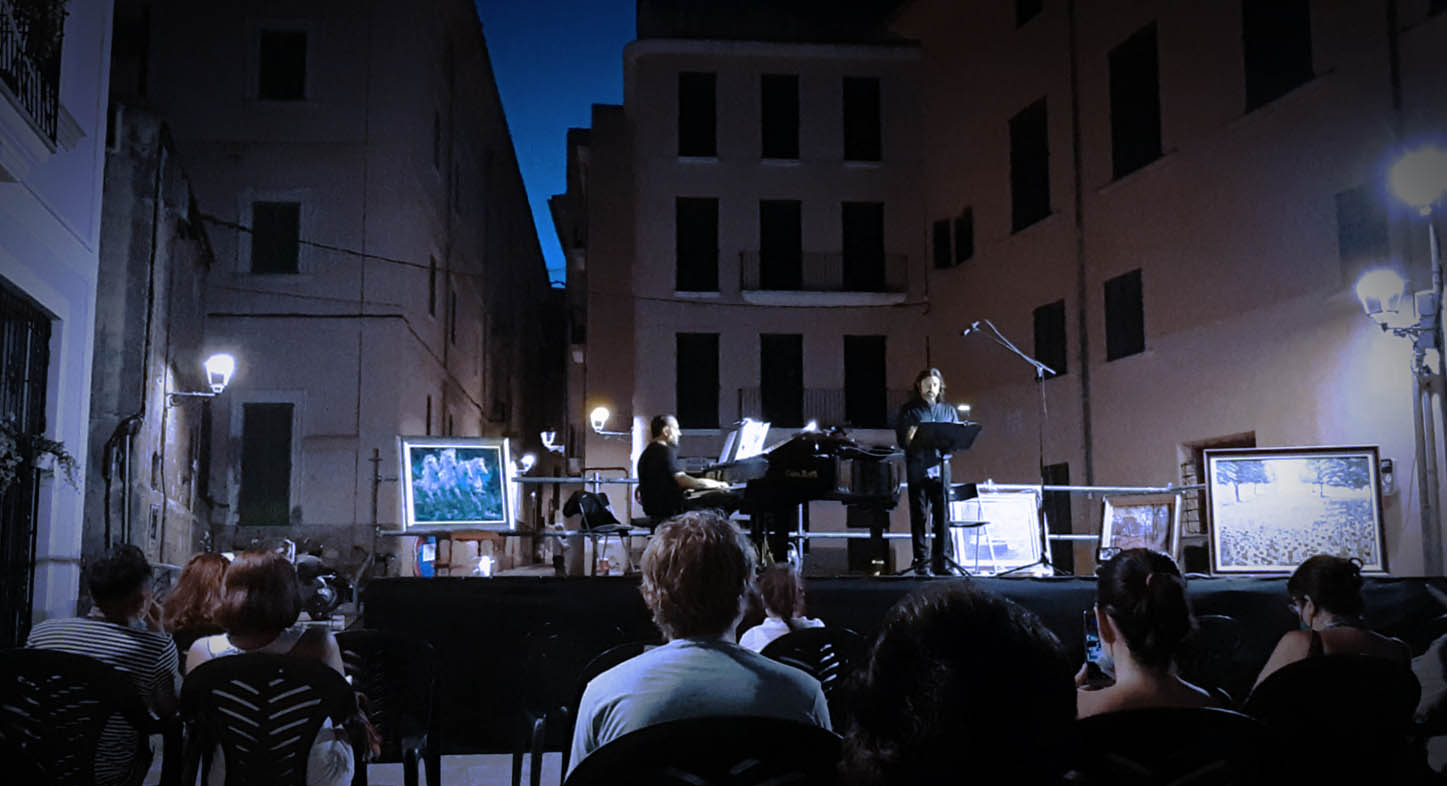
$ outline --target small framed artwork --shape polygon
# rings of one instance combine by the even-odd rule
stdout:
[[[510,531],[514,529],[511,507],[512,497],[508,440],[504,438],[399,437],[404,530],[475,530]]]
[[[1180,526],[1180,512],[1179,495],[1170,493],[1143,495],[1105,496],[1097,562],[1103,562],[1123,550],[1134,548],[1148,548],[1179,559],[1178,550]]]
[[[950,536],[956,561],[973,575],[995,575],[1005,572],[1013,572],[1017,575],[1049,575],[1049,569],[1043,561],[1044,535],[1040,517],[1041,491],[1039,487],[1029,486],[998,490],[980,489],[976,497],[950,503]]]
[[[1208,450],[1204,451],[1212,567],[1215,573],[1289,573],[1310,556],[1321,554],[1360,559],[1366,571],[1387,572],[1384,542],[1378,454],[1376,446]]]

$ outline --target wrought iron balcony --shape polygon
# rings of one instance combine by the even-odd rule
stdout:
[[[741,253],[741,269],[740,290],[745,291],[781,291],[900,294],[907,291],[908,256],[901,254],[865,255],[830,253],[781,254],[774,252],[747,251]]]
[[[0,0],[0,83],[11,99],[32,121],[39,132],[52,144],[56,143],[58,126],[60,62],[66,11],[60,0]]]

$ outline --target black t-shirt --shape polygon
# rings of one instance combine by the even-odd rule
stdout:
[[[640,494],[644,511],[650,517],[666,517],[675,515],[683,510],[684,490],[678,485],[675,475],[684,471],[679,462],[676,448],[661,442],[651,442],[640,455],[637,466]]]

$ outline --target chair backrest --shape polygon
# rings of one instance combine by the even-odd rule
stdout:
[[[1217,614],[1196,615],[1196,630],[1185,640],[1176,656],[1176,662],[1180,674],[1184,679],[1210,690],[1232,688],[1239,678],[1246,677],[1236,662],[1241,646],[1243,632],[1239,620],[1229,615]]]
[[[0,758],[4,763],[6,782],[41,782],[55,784],[90,784],[95,782],[95,756],[102,732],[111,718],[120,715],[134,730],[148,730],[153,723],[144,703],[127,675],[94,658],[57,651],[33,649],[17,649],[0,652],[0,737]],[[134,735],[138,753],[143,740],[139,731]],[[144,773],[134,773],[136,784]]]
[[[796,630],[779,637],[764,647],[761,654],[772,659],[804,670],[819,680],[831,712],[831,724],[835,728],[847,728],[847,709],[842,688],[855,668],[862,664],[868,650],[868,641],[858,633],[848,628],[826,626]]]
[[[438,744],[436,722],[437,658],[431,643],[388,631],[358,630],[338,633],[336,637],[352,688],[366,697],[365,713],[382,738],[380,754],[371,761],[388,762],[403,761],[403,739],[434,737],[432,744]]]
[[[1287,665],[1270,675],[1255,688],[1245,702],[1243,711],[1284,733],[1321,738],[1336,737],[1359,744],[1369,739],[1388,741],[1408,733],[1420,694],[1420,685],[1408,667],[1386,659],[1360,655],[1326,655],[1301,660]]]
[[[320,661],[284,655],[254,653],[221,657],[202,664],[185,677],[181,697],[181,711],[191,730],[187,742],[188,784],[197,764],[208,767],[211,753],[218,744],[226,760],[226,784],[265,784],[269,786],[304,786],[308,755],[319,728],[327,717],[340,724],[356,711],[355,694],[344,678]]]
[[[1282,753],[1277,738],[1266,726],[1239,712],[1213,708],[1149,708],[1106,713],[1077,720],[1075,771],[1083,782],[1129,786],[1137,784],[1222,784],[1269,783],[1279,771],[1276,758]]]
[[[668,722],[631,732],[603,745],[579,763],[566,780],[567,786],[587,786],[626,783],[641,786],[736,786],[785,783],[797,786],[823,786],[834,783],[840,754],[840,736],[820,727],[782,719],[751,717],[701,717]]]

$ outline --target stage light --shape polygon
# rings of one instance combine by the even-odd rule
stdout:
[[[806,424],[802,431],[811,433],[816,432],[819,430],[818,420],[811,419]]]
[[[971,405],[967,403],[961,403],[956,405],[957,412],[962,419],[968,419],[972,409]]]

